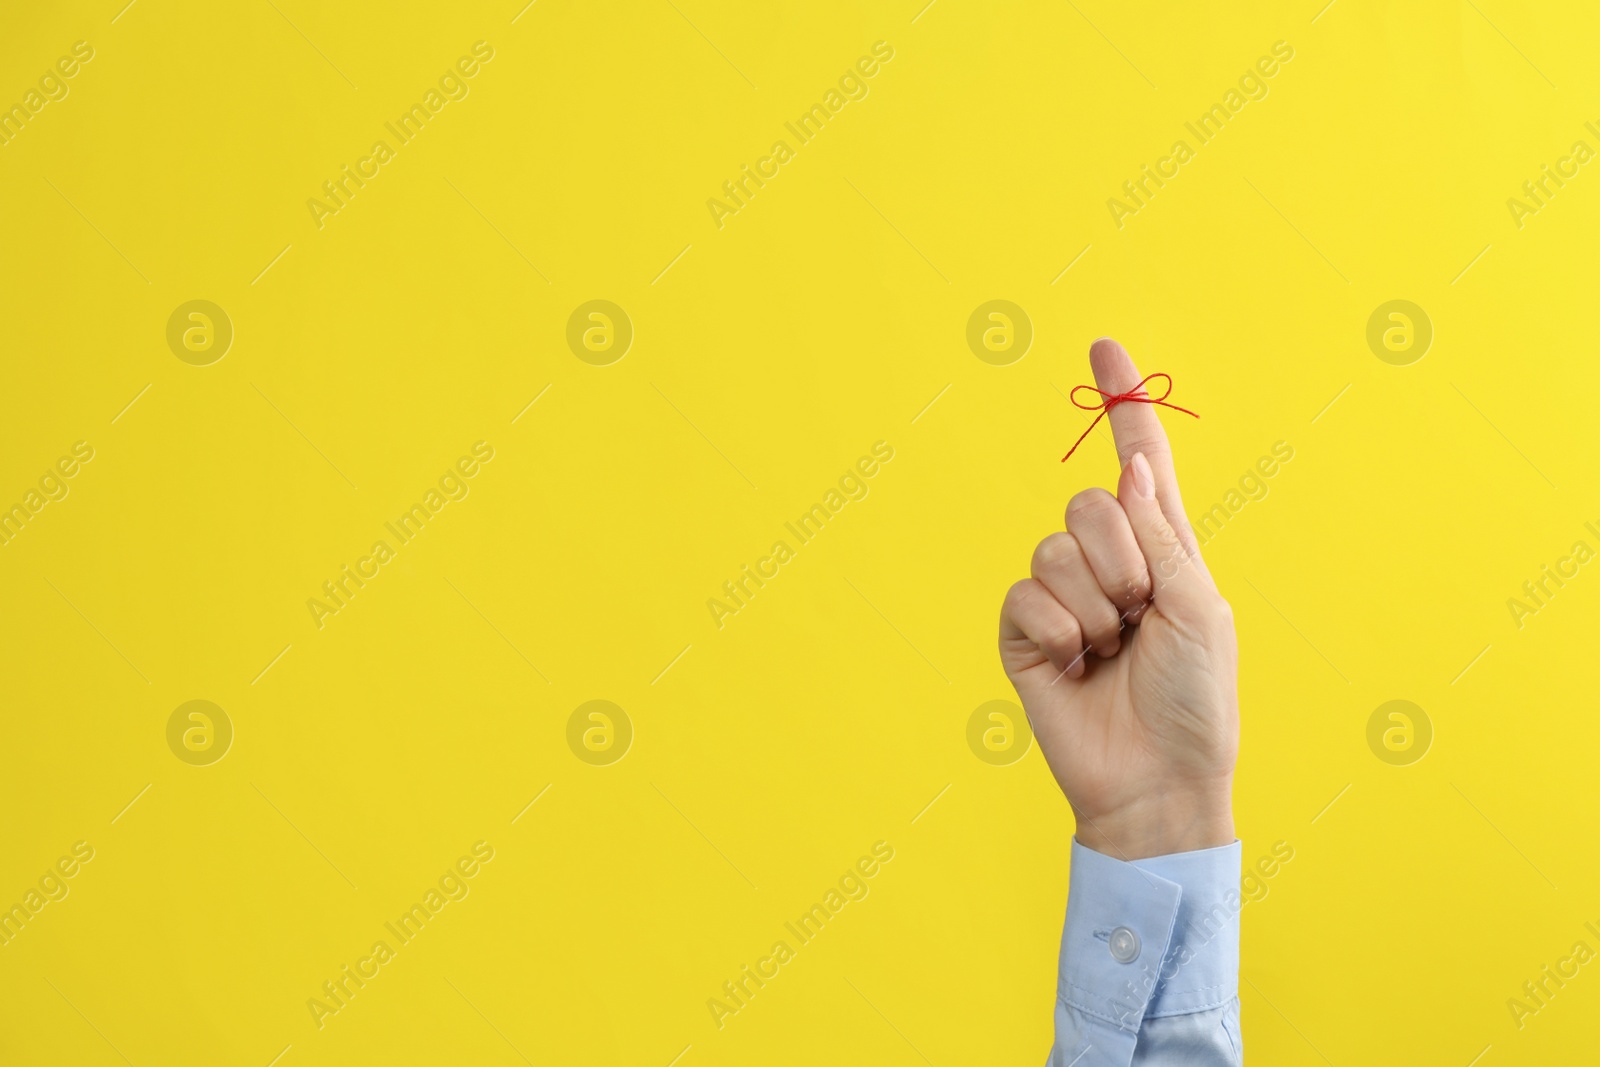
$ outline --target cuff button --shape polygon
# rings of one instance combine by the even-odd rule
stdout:
[[[1120,926],[1112,930],[1109,939],[1109,952],[1118,963],[1129,964],[1138,958],[1141,946],[1138,936],[1131,928]]]

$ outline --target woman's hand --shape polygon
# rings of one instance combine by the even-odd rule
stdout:
[[[1153,404],[1123,401],[1108,414],[1123,468],[1116,496],[1096,488],[1078,493],[1066,508],[1066,531],[1049,534],[1033,553],[1030,577],[1011,587],[1003,603],[999,640],[1002,663],[1024,706],[1042,750],[1077,817],[1077,838],[1083,845],[1125,860],[1219,846],[1234,841],[1230,786],[1238,747],[1237,648],[1231,610],[1210,578],[1183,510],[1169,446]],[[1090,359],[1098,387],[1112,396],[1135,389],[1141,377],[1122,346],[1104,338],[1091,346]]]

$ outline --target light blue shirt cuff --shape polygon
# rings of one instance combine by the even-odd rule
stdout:
[[[1216,848],[1125,862],[1084,847],[1073,840],[1068,905],[1062,939],[1058,996],[1070,1013],[1098,1021],[1099,1040],[1130,1048],[1146,1019],[1193,1014],[1230,1005],[1236,999],[1238,978],[1241,847],[1239,842]]]

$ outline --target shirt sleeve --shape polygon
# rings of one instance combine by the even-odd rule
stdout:
[[[1182,1064],[1186,1067],[1238,1067],[1243,1062],[1237,999],[1241,844],[1125,862],[1087,848],[1073,840],[1068,904],[1061,945],[1054,1043],[1047,1067],[1153,1067]]]

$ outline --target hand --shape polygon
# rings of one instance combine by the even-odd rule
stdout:
[[[1230,785],[1238,748],[1237,649],[1231,610],[1212,581],[1182,507],[1171,452],[1154,405],[1124,401],[1108,414],[1122,467],[1116,497],[1098,487],[1074,495],[1066,510],[1067,531],[1049,534],[1032,555],[1031,576],[1010,588],[1001,613],[999,644],[1002,664],[1025,708],[1042,751],[1075,814],[1080,844],[1125,860],[1219,846],[1234,841]],[[1090,360],[1098,387],[1110,395],[1134,390],[1141,377],[1123,347],[1108,338],[1091,346]]]

